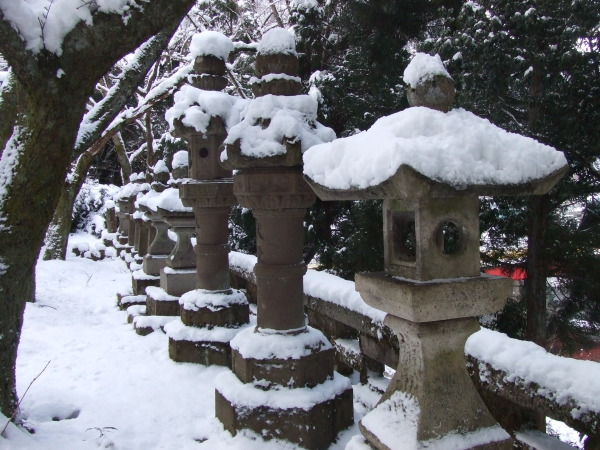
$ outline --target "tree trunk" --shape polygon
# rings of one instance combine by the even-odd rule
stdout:
[[[72,214],[75,201],[80,191],[97,151],[90,149],[79,157],[70,181],[64,183],[59,200],[50,224],[47,231],[45,240],[46,248],[43,257],[44,260],[58,259],[65,260],[69,235],[72,223]]]
[[[34,270],[46,229],[59,197],[71,153],[64,150],[72,148],[77,128],[85,107],[85,98],[79,99],[65,92],[58,96],[51,96],[41,88],[36,92],[29,92],[26,106],[28,114],[18,122],[0,160],[1,173],[10,173],[4,184],[5,190],[0,196],[0,216],[2,220],[0,229],[0,411],[9,418],[15,413],[17,402],[15,383],[15,365],[25,303],[34,299]]]
[[[546,239],[546,232],[548,224],[548,218],[551,208],[549,195],[530,197],[528,211],[528,237],[527,260],[527,277],[525,289],[525,295],[527,306],[527,339],[543,347],[546,345],[547,332],[546,287],[547,270],[549,262],[545,259]]]

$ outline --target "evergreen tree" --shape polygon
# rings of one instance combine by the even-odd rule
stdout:
[[[599,227],[593,223],[586,227],[575,215],[578,208],[588,216],[592,213],[600,187],[597,163],[600,152],[600,90],[597,83],[600,64],[599,32],[600,6],[598,0],[546,1],[522,0],[503,2],[483,0],[465,2],[461,9],[440,11],[439,19],[431,22],[423,49],[441,54],[456,82],[458,93],[455,106],[462,106],[508,130],[532,137],[565,152],[572,172],[548,195],[526,199],[484,199],[482,211],[482,228],[488,249],[483,261],[498,264],[505,263],[526,266],[528,277],[524,296],[527,302],[527,337],[543,345],[552,340],[561,342],[567,351],[588,341],[587,337],[597,334],[599,299],[595,285],[600,262],[597,252],[600,242]]]

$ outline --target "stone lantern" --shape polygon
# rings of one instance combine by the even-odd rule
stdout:
[[[442,65],[439,73],[420,73],[411,86],[409,100],[413,104],[431,107],[414,107],[379,120],[367,132],[312,148],[304,156],[306,177],[317,195],[324,200],[383,199],[385,272],[356,274],[356,287],[366,303],[387,313],[385,323],[397,334],[400,344],[398,369],[378,406],[361,420],[359,427],[366,440],[377,449],[421,448],[451,442],[455,449],[511,448],[510,436],[497,425],[473,386],[466,369],[464,346],[466,338],[480,328],[476,316],[493,313],[501,309],[512,292],[511,279],[480,274],[479,196],[502,195],[539,195],[549,191],[567,170],[563,154],[528,138],[508,133],[463,110],[446,112],[454,95],[454,88]],[[419,72],[419,67],[409,65],[405,73]]]
[[[169,337],[169,355],[174,361],[230,365],[231,353],[229,342],[249,320],[249,306],[244,293],[230,288],[229,264],[228,223],[231,207],[237,203],[233,191],[232,173],[220,164],[220,147],[227,134],[227,126],[239,121],[233,117],[244,101],[220,91],[228,84],[225,75],[227,57],[233,49],[233,43],[221,33],[209,31],[194,35],[190,48],[196,74],[191,78],[192,84],[183,87],[175,96],[175,106],[166,113],[173,127],[173,135],[184,139],[188,142],[189,168],[188,177],[179,184],[179,195],[184,206],[193,208],[195,220],[196,244],[194,248],[196,261],[195,281],[193,289],[181,296],[181,320],[170,324],[164,329]]]
[[[233,373],[221,376],[216,385],[216,415],[227,430],[234,434],[243,429],[249,429],[267,438],[287,439],[309,449],[327,448],[340,430],[352,424],[353,410],[350,381],[333,371],[333,348],[321,332],[306,325],[303,300],[303,276],[306,270],[303,258],[303,220],[307,209],[316,198],[302,177],[302,151],[316,143],[329,141],[334,138],[333,132],[316,122],[317,103],[308,96],[299,94],[302,84],[297,76],[298,64],[293,35],[279,27],[266,33],[259,45],[253,89],[257,97],[246,108],[244,119],[229,131],[223,165],[229,169],[238,169],[233,179],[233,191],[242,207],[251,208],[257,223],[257,263],[254,269],[257,287],[257,327],[244,329],[231,341]]]

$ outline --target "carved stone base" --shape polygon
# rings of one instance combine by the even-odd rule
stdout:
[[[309,449],[325,449],[329,447],[339,432],[353,424],[352,390],[349,380],[336,373],[332,379],[327,381],[314,390],[314,396],[304,390],[298,392],[294,389],[281,388],[276,395],[252,384],[242,384],[232,372],[221,376],[218,381],[215,400],[217,417],[228,431],[234,435],[242,429],[249,429],[267,439],[275,438],[290,441]]]
[[[201,308],[195,311],[182,308],[181,313],[181,317],[182,321],[185,325],[197,327],[213,326],[218,327],[238,327],[249,322],[249,308],[248,304],[234,304],[227,307],[219,309],[212,308]]]
[[[160,279],[161,278],[145,274],[142,270],[138,270],[132,273],[132,287],[134,295],[145,295],[147,287],[152,286],[156,286],[156,287],[160,285]]]
[[[183,340],[179,341],[169,338],[169,355],[172,360],[178,362],[184,362],[200,364],[208,366],[217,365],[231,367],[231,351],[229,343],[213,341],[206,341],[196,342]]]
[[[175,270],[169,267],[164,267],[160,272],[160,286],[170,295],[179,297],[185,293],[195,289],[196,287],[196,273],[195,269]]]
[[[117,304],[120,310],[125,310],[129,307],[135,305],[146,305],[146,295],[129,295],[118,297]]]
[[[162,288],[156,287],[148,287],[146,291],[147,296],[146,303],[146,315],[151,316],[178,316],[180,313],[179,297],[168,295]]]

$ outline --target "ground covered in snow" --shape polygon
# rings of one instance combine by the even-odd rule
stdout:
[[[131,273],[121,259],[107,259],[96,262],[86,258],[77,258],[69,251],[66,261],[39,261],[37,269],[36,303],[27,305],[17,365],[18,389],[25,426],[36,432],[30,435],[10,424],[5,434],[9,439],[0,438],[0,450],[81,450],[103,448],[134,450],[162,449],[169,450],[205,449],[274,450],[299,449],[295,445],[280,441],[265,441],[252,433],[241,433],[233,438],[214,416],[214,386],[227,380],[229,369],[174,362],[168,357],[168,337],[160,331],[140,338],[126,321],[126,313],[116,308],[116,293],[126,291],[131,286]],[[369,387],[361,385],[354,377],[355,422],[359,421],[378,401],[389,380],[385,378],[371,379]],[[350,441],[354,449],[362,441],[356,424],[341,434],[329,450],[342,450]],[[551,427],[567,441],[580,443],[579,436],[559,422],[552,422]],[[84,242],[93,245],[90,235],[71,235],[69,249]],[[0,430],[7,422],[6,418],[0,414]],[[237,253],[237,265],[247,265]],[[253,263],[253,258],[249,257],[247,263]]]
[[[126,312],[116,309],[116,292],[128,289],[132,275],[120,259],[97,261],[74,257],[70,251],[66,261],[39,261],[37,268],[37,303],[27,305],[17,367],[18,391],[22,397],[30,382],[49,363],[22,401],[21,408],[27,426],[35,430],[35,434],[29,435],[11,426],[8,431],[9,441],[0,438],[0,450],[81,450],[103,448],[134,450],[163,449],[244,449],[297,449],[293,444],[274,441],[266,442],[254,435],[246,434],[232,437],[214,417],[214,385],[229,369],[174,362],[168,357],[168,337],[160,331],[140,338],[126,321]],[[342,434],[330,450],[342,449],[358,431],[355,425]],[[70,247],[85,238],[83,234],[70,238]],[[356,419],[360,419],[365,410],[357,404]],[[0,415],[0,427],[4,427],[5,419]],[[376,396],[367,402],[377,402]]]

